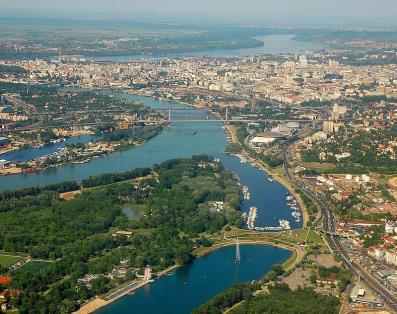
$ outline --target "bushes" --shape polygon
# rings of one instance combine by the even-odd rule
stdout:
[[[286,284],[277,284],[273,286],[269,286],[269,294],[261,294],[252,299],[245,302],[230,311],[231,314],[259,313],[263,314],[272,313],[308,314],[337,314],[339,311],[339,299],[334,296],[328,296],[317,294],[314,290],[307,288],[299,288],[295,290],[291,290]]]
[[[257,284],[245,283],[240,283],[234,285],[230,288],[219,294],[206,303],[197,308],[192,311],[193,314],[215,314],[222,313],[226,309],[243,300],[248,300],[252,298],[253,291],[257,290],[258,287]]]
[[[121,173],[115,173],[105,174],[97,176],[93,176],[87,179],[82,181],[82,187],[87,188],[110,184],[133,179],[149,175],[151,172],[151,168],[138,168],[133,170]]]

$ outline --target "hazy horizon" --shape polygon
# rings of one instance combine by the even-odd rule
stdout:
[[[392,23],[397,20],[397,0],[379,0],[375,2],[371,0],[299,0],[248,0],[242,1],[214,0],[169,0],[165,1],[153,0],[140,1],[132,0],[114,0],[110,1],[102,0],[92,0],[82,1],[75,0],[63,1],[41,0],[2,0],[0,5],[1,17],[34,17],[57,18],[94,18],[98,19],[111,18],[154,18],[159,15],[165,18],[180,17],[193,17],[198,20],[212,19],[213,20],[234,21],[239,23],[258,22],[265,19],[271,22],[287,23],[304,22],[305,20],[309,23],[329,24],[333,22],[344,23],[351,23],[355,21],[369,21],[380,24],[386,23]]]

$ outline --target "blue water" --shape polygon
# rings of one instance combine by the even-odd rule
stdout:
[[[192,263],[176,270],[171,276],[167,275],[159,278],[153,283],[138,289],[134,295],[124,297],[96,312],[100,314],[125,314],[129,313],[144,314],[185,314],[190,313],[192,309],[204,303],[213,296],[228,288],[235,283],[255,280],[265,275],[271,266],[276,263],[281,263],[290,257],[291,253],[286,250],[264,245],[241,245],[241,263],[235,263],[235,246],[225,247],[213,252],[206,256],[198,258]]]
[[[147,167],[172,158],[189,157],[195,154],[208,154],[220,159],[226,168],[238,174],[242,185],[247,185],[251,194],[251,199],[242,203],[242,210],[247,211],[251,205],[258,208],[257,226],[278,226],[278,218],[289,219],[293,228],[303,225],[294,222],[285,200],[286,188],[276,182],[270,184],[267,180],[267,174],[247,163],[240,163],[239,159],[223,153],[227,144],[222,124],[217,122],[210,123],[174,123],[171,127],[167,128],[158,136],[138,147],[110,154],[81,165],[66,165],[37,173],[0,177],[0,190],[59,182],[66,180],[80,180],[89,176],[112,172],[124,171],[138,167]],[[242,259],[241,264],[234,264],[234,247],[227,247],[214,252],[205,257],[196,259],[192,264],[178,269],[174,275],[161,277],[153,283],[138,290],[134,296],[127,296],[103,309],[98,313],[189,313],[191,309],[199,305],[236,282],[258,279],[267,272],[271,265],[282,262],[289,257],[291,252],[274,247],[258,245],[243,245],[241,249]],[[187,108],[183,105],[144,97],[118,94],[118,96],[141,102],[152,108]],[[207,113],[192,108],[191,113],[205,118]],[[198,130],[197,134],[192,135],[192,130]]]
[[[223,153],[227,144],[222,123],[210,122],[212,123],[175,123],[170,128],[166,128],[161,134],[138,147],[110,154],[92,160],[88,163],[82,164],[71,164],[49,169],[43,172],[0,177],[0,190],[25,187],[41,184],[47,184],[70,180],[80,180],[93,175],[112,172],[120,172],[139,167],[148,167],[172,158],[187,157],[200,154],[208,154],[220,159],[226,168],[238,174],[241,180],[241,184],[248,186],[252,198],[242,204],[242,210],[248,211],[250,206],[256,206],[258,210],[258,217],[255,226],[278,226],[278,219],[283,218],[290,220],[292,228],[302,227],[302,223],[297,223],[292,219],[291,212],[286,203],[285,196],[287,189],[277,182],[271,183],[267,182],[267,174],[247,163],[243,164],[236,158]],[[119,93],[118,96],[127,98],[144,104],[149,107],[159,109],[170,108],[186,108],[185,105],[158,100],[153,98],[123,94]],[[199,115],[206,119],[207,113],[200,110],[193,109],[188,111],[194,113],[196,119]],[[30,149],[27,156],[20,156],[27,159],[31,153]],[[196,135],[191,134],[194,129],[198,131]]]
[[[308,41],[302,41],[294,40],[295,35],[291,34],[280,34],[276,35],[268,35],[255,37],[263,42],[263,46],[251,48],[234,49],[224,50],[214,50],[173,54],[169,54],[166,56],[130,55],[124,56],[105,56],[90,58],[99,61],[127,62],[132,60],[143,59],[162,59],[166,57],[204,57],[202,56],[210,57],[227,58],[265,54],[273,54],[275,55],[287,53],[303,53],[309,51],[317,51],[329,49],[329,46],[324,44]]]
[[[0,159],[4,159],[17,162],[24,162],[56,152],[60,148],[62,148],[69,144],[76,144],[80,143],[83,144],[95,141],[100,137],[96,135],[80,135],[82,136],[77,136],[66,138],[66,140],[59,143],[51,143],[39,148],[28,148],[9,152],[4,154],[0,154]]]

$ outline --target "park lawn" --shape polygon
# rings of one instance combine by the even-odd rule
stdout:
[[[45,269],[52,265],[55,262],[51,261],[38,261],[35,260],[31,261],[16,271],[19,272],[24,272],[35,273]]]
[[[8,267],[12,265],[22,259],[22,257],[20,256],[8,255],[4,254],[0,254],[0,265],[4,267]]]

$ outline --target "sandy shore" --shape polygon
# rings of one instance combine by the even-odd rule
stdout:
[[[124,287],[121,287],[116,291],[109,295],[116,295],[110,298],[102,297],[98,297],[81,307],[78,311],[74,312],[76,314],[87,314],[92,313],[101,308],[117,300],[147,284],[152,281],[135,281]],[[156,274],[157,277],[160,277],[181,266],[179,265],[174,265]]]
[[[124,287],[121,287],[116,291],[110,294],[110,296],[115,295],[108,299],[105,297],[98,297],[81,307],[78,311],[74,312],[76,314],[87,314],[92,313],[101,308],[123,297],[128,294],[129,294],[150,282],[151,281],[134,281]]]
[[[92,301],[81,307],[78,311],[74,312],[76,314],[88,314],[93,312],[108,304],[109,304],[109,302],[99,298],[97,298]]]

